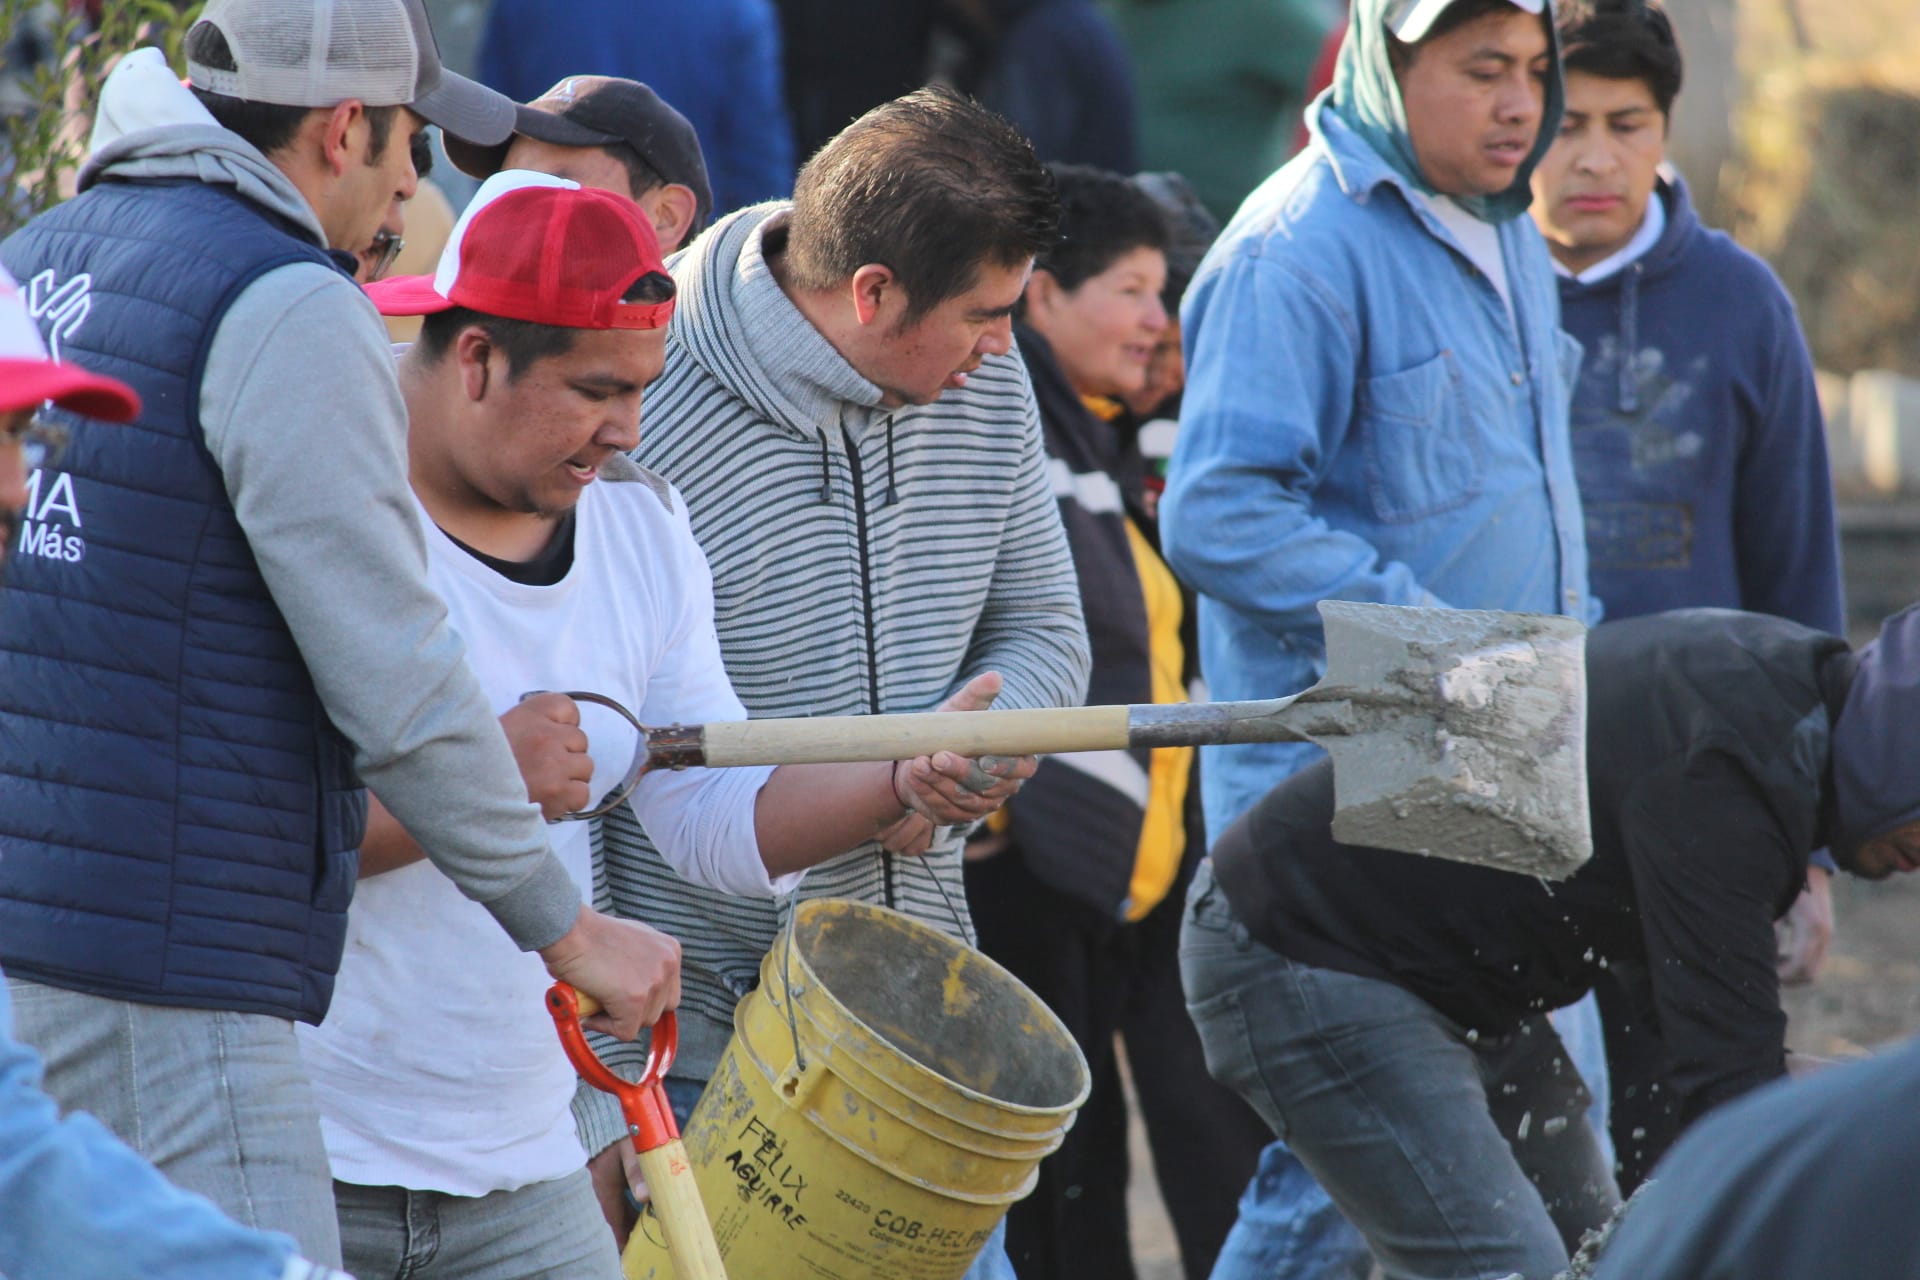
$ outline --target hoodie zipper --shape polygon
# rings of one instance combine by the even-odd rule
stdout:
[[[881,715],[877,650],[871,576],[869,534],[865,505],[864,480],[857,444],[843,423],[842,432],[847,451],[855,519],[861,583],[862,618],[866,643],[869,714]],[[883,849],[881,853],[885,905],[890,909],[897,908],[892,857]]]

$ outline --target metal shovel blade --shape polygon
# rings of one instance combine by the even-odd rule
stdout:
[[[1294,704],[1296,713],[1312,702],[1319,711],[1306,733],[1333,757],[1336,795],[1335,838],[1344,843],[1411,851],[1553,879],[1571,876],[1592,854],[1586,769],[1585,626],[1572,619],[1548,615],[1394,607],[1327,601],[1319,604],[1326,635],[1327,675]]]

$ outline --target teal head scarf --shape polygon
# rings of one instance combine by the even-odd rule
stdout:
[[[1436,194],[1420,169],[1408,128],[1405,108],[1390,62],[1386,18],[1394,0],[1353,0],[1351,23],[1338,58],[1330,105],[1345,125],[1362,138],[1392,168],[1414,188],[1428,194]],[[1455,197],[1458,203],[1484,222],[1499,223],[1523,214],[1531,203],[1530,176],[1556,137],[1564,105],[1564,82],[1550,0],[1544,14],[1549,33],[1549,50],[1552,56],[1541,125],[1533,147],[1509,188],[1492,195]]]

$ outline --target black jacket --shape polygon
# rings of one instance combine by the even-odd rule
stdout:
[[[1772,924],[1803,887],[1808,852],[1823,840],[1829,802],[1829,735],[1853,668],[1844,641],[1782,619],[1720,610],[1689,610],[1601,625],[1588,639],[1589,771],[1595,850],[1592,861],[1567,881],[1555,883],[1438,859],[1334,844],[1329,834],[1333,778],[1325,763],[1280,786],[1222,836],[1213,851],[1217,875],[1237,916],[1266,944],[1296,961],[1397,983],[1471,1031],[1506,1032],[1531,1012],[1561,1007],[1595,988],[1601,1000],[1614,1079],[1616,1141],[1631,1184],[1684,1124],[1708,1108],[1783,1074],[1785,1018],[1779,1006]]]
[[[1125,522],[1138,508],[1124,469],[1124,438],[1112,426],[1095,418],[1072,387],[1043,336],[1023,325],[1015,331],[1032,379],[1042,421],[1050,472],[1079,583],[1093,661],[1087,704],[1142,704],[1153,701],[1151,648],[1145,600]],[[1116,924],[1123,918],[1143,824],[1145,793],[1127,786],[1146,783],[1151,765],[1149,750],[1143,749],[1047,757],[1007,810],[1011,840],[1036,876],[1090,909],[1095,920]],[[1118,756],[1131,759],[1130,771]]]

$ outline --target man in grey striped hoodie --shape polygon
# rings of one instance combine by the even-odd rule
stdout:
[[[1011,315],[1036,256],[1057,233],[1053,184],[1025,140],[1003,119],[955,95],[925,89],[872,110],[831,141],[800,171],[793,201],[750,207],[719,222],[673,263],[679,295],[663,376],[650,387],[639,460],[678,486],[712,568],[722,654],[737,693],[753,717],[921,712],[941,704],[983,673],[997,673],[999,707],[1076,706],[1084,696],[1091,664],[1075,576],[1048,479],[1034,391],[1011,339]],[[793,902],[735,899],[679,880],[632,820],[608,817],[603,855],[612,910],[674,934],[684,947],[680,1045],[668,1091],[683,1116],[724,1050],[738,1003]],[[960,868],[961,831],[909,823],[812,871],[796,895],[880,902],[972,941]],[[575,1106],[599,1178],[618,1179],[621,1120],[610,1098],[586,1090]],[[1012,1277],[996,1237],[969,1276]],[[600,1042],[610,1061],[634,1066],[630,1050]]]

